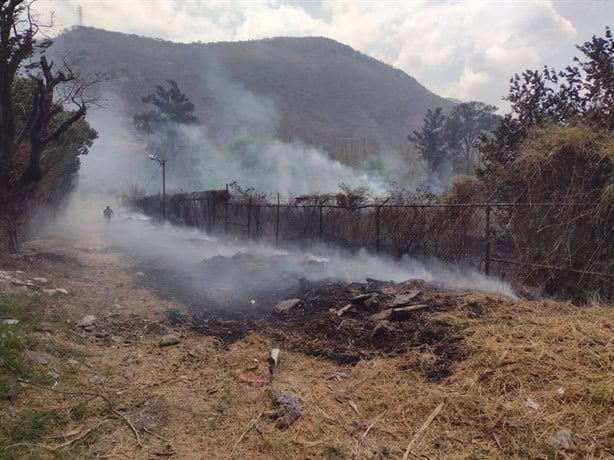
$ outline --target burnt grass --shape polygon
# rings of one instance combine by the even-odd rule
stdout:
[[[239,340],[251,332],[257,332],[268,337],[280,348],[330,360],[340,365],[354,365],[361,360],[382,356],[402,355],[409,350],[426,353],[431,359],[424,362],[408,362],[400,367],[407,369],[420,369],[427,380],[436,382],[450,375],[452,364],[462,359],[461,345],[464,337],[459,327],[443,320],[432,318],[433,312],[454,308],[459,301],[453,293],[444,293],[418,279],[397,283],[369,279],[364,283],[348,283],[332,279],[310,281],[288,273],[276,274],[276,280],[271,281],[270,268],[279,262],[275,257],[258,257],[241,254],[232,257],[215,257],[185,271],[171,270],[162,263],[158,264],[151,260],[136,269],[145,272],[143,283],[163,298],[181,303],[189,308],[193,330],[208,336],[214,336],[225,346]],[[419,304],[428,306],[412,313],[408,319],[401,321],[386,321],[371,319],[371,315],[391,307],[396,295],[409,293],[417,294],[410,304]],[[301,303],[287,312],[279,312],[274,308],[280,301],[292,298],[300,299]],[[365,302],[353,301],[353,307],[339,317],[334,311],[349,304],[350,300],[361,295],[371,296]]]

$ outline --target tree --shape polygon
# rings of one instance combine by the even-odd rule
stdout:
[[[194,104],[183,94],[174,80],[166,80],[166,86],[160,85],[156,86],[154,93],[147,95],[141,99],[145,104],[152,105],[156,108],[134,116],[133,123],[136,130],[148,138],[147,149],[149,153],[169,159],[177,160],[174,164],[174,170],[186,177],[193,173],[193,165],[191,165],[188,156],[179,154],[187,147],[182,142],[182,131],[185,127],[198,124],[199,120],[194,113]]]
[[[462,103],[455,106],[446,120],[444,132],[447,147],[453,158],[462,158],[464,165],[465,172],[469,175],[473,174],[473,167],[475,163],[479,162],[479,152],[476,145],[481,135],[491,132],[495,129],[499,121],[499,117],[495,114],[497,107],[479,102],[473,101],[466,103]]]
[[[38,43],[36,37],[41,27],[30,11],[30,3],[23,0],[0,0],[0,215],[0,220],[8,230],[10,251],[17,248],[19,224],[27,213],[28,202],[37,196],[42,179],[63,159],[62,152],[58,155],[47,155],[48,151],[67,141],[73,127],[84,118],[88,106],[96,100],[88,96],[89,90],[100,78],[87,82],[73,72],[64,60],[60,69],[55,72],[53,61],[49,61],[44,53],[51,43],[47,38]],[[87,129],[78,152],[84,154],[95,135],[95,131]]]
[[[420,131],[414,131],[413,134],[408,136],[409,141],[415,145],[428,166],[431,179],[434,174],[440,174],[443,166],[447,160],[447,156],[445,148],[444,125],[445,117],[442,113],[442,108],[436,108],[434,112],[429,108],[424,119],[423,125]]]
[[[614,130],[614,42],[610,28],[606,27],[604,37],[593,36],[591,40],[576,46],[583,56],[573,58],[577,65],[567,66],[562,72],[545,66],[543,71],[527,70],[511,77],[509,94],[503,99],[510,101],[512,112],[505,116],[491,139],[483,138],[479,146],[485,160],[485,166],[480,173],[485,176],[498,165],[504,166],[515,158],[519,146],[526,137],[531,127],[550,124],[567,125],[579,121],[596,130]]]

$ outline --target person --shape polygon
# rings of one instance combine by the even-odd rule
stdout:
[[[114,216],[113,210],[111,209],[109,205],[108,204],[106,208],[103,212],[103,215],[106,221],[106,222],[110,222]]]

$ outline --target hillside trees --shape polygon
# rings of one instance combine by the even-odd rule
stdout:
[[[500,117],[495,114],[497,107],[476,101],[457,104],[447,116],[442,113],[442,109],[428,110],[421,129],[408,136],[409,141],[417,147],[419,153],[427,165],[432,183],[434,178],[440,181],[453,172],[463,172],[469,175],[473,174],[474,167],[480,160],[477,145],[481,136],[492,132],[499,123]]]
[[[147,139],[147,152],[164,159],[175,159],[174,168],[178,174],[186,173],[188,176],[190,172],[189,156],[181,154],[188,148],[187,143],[185,128],[198,124],[199,120],[195,113],[195,106],[182,91],[174,80],[167,80],[165,85],[157,85],[154,92],[142,98],[142,102],[155,108],[133,116],[133,127]]]
[[[444,133],[444,126],[446,118],[442,113],[442,108],[439,107],[434,110],[428,109],[424,119],[423,125],[420,131],[415,131],[408,136],[409,141],[417,147],[419,153],[427,165],[429,177],[431,181],[441,174],[448,157],[445,147],[446,143]]]
[[[48,60],[44,53],[51,42],[45,39],[39,42],[35,39],[41,27],[36,21],[29,9],[29,4],[23,0],[0,0],[0,220],[6,245],[9,250],[14,250],[18,247],[20,234],[27,226],[29,208],[37,202],[44,201],[57,203],[59,197],[52,198],[45,194],[44,189],[57,195],[59,191],[69,189],[70,177],[79,166],[77,155],[85,154],[97,134],[84,121],[88,106],[96,101],[88,96],[90,87],[98,81],[98,77],[88,82],[72,71],[65,61],[59,69],[54,69],[54,62]]]

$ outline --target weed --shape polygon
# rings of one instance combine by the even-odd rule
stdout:
[[[66,418],[54,411],[28,411],[13,416],[6,414],[0,417],[0,459],[27,458],[37,458],[34,456],[27,456],[21,447],[14,444],[23,443],[35,443],[39,441],[46,435],[60,427],[65,426],[67,422]]]
[[[167,319],[170,323],[174,325],[181,324],[185,323],[186,320],[185,315],[183,315],[179,309],[175,308],[169,308],[165,310],[165,315]]]
[[[342,445],[333,444],[335,445],[326,446],[324,449],[323,454],[325,458],[332,459],[344,458],[345,456],[345,451]]]

